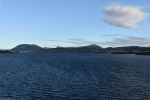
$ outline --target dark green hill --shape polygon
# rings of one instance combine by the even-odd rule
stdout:
[[[22,44],[20,45],[19,45],[15,47],[12,49],[10,50],[15,51],[38,51],[43,49],[43,48],[37,45],[33,44]]]

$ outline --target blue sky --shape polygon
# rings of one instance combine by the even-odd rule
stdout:
[[[93,44],[97,44],[102,47],[117,46],[128,46],[133,45],[146,46],[150,46],[150,29],[149,27],[150,23],[149,12],[150,14],[149,0],[90,0],[0,0],[0,48],[9,49],[14,47],[20,44],[36,44],[43,47],[47,47],[66,46],[64,47],[73,46],[79,46]]]

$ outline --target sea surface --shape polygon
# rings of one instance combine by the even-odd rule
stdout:
[[[26,53],[24,54],[0,54],[0,100],[150,100],[150,56],[131,55],[125,54],[84,54],[62,53]]]

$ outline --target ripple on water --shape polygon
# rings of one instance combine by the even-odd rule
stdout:
[[[149,62],[150,58],[141,56],[129,55],[120,55],[86,54],[62,54],[36,53],[26,54],[6,55],[0,56],[0,97],[4,97],[0,100],[31,100],[67,100],[65,99],[80,100],[86,99],[89,100],[150,100],[150,67]]]

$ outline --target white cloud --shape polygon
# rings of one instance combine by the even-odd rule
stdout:
[[[122,34],[103,34],[103,36],[108,37],[113,37],[118,36],[122,36]]]
[[[146,13],[142,11],[142,7],[136,6],[132,6],[128,5],[126,6],[118,4],[112,4],[112,5],[105,7],[104,10],[103,9],[105,15],[104,15],[102,19],[107,23],[113,25],[120,27],[128,28],[139,29],[141,28],[136,24],[139,22],[143,20],[149,16],[150,14]]]

